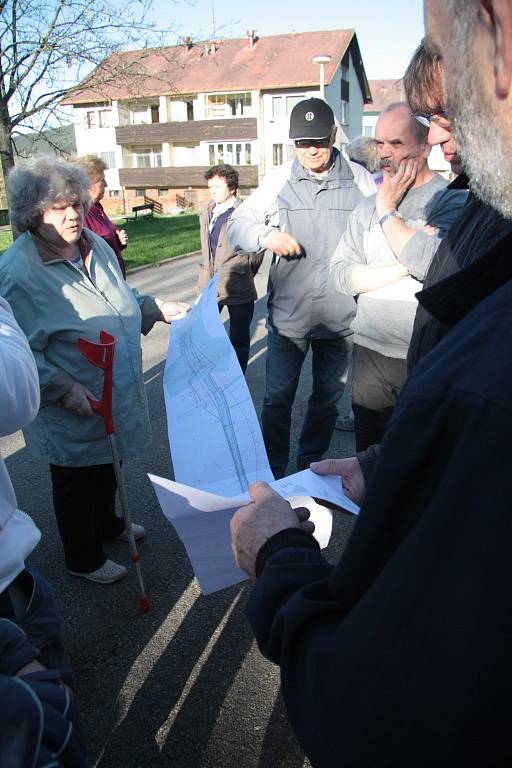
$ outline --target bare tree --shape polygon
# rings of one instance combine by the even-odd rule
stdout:
[[[157,29],[150,17],[152,0],[0,0],[0,160],[4,176],[14,163],[13,146],[17,133],[27,130],[43,131],[58,113],[60,101],[95,67],[94,75],[95,89],[115,79],[129,76],[132,83],[143,67],[143,60],[149,47],[160,47],[174,31],[173,27]],[[137,49],[137,54],[127,59],[115,54],[127,48]]]

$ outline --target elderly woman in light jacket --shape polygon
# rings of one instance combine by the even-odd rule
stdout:
[[[8,195],[12,222],[21,235],[0,259],[0,294],[9,301],[18,322],[27,336],[37,364],[41,391],[41,407],[35,420],[23,430],[28,450],[50,464],[54,506],[68,571],[98,583],[111,583],[124,577],[126,569],[106,558],[102,545],[103,539],[127,539],[123,521],[114,515],[116,484],[110,449],[101,417],[94,414],[88,399],[101,397],[103,372],[89,364],[75,346],[79,336],[96,341],[102,328],[117,338],[114,367],[113,415],[121,458],[136,456],[149,442],[149,422],[141,362],[140,333],[148,333],[156,321],[169,322],[189,305],[164,301],[140,294],[124,281],[117,260],[103,238],[82,229],[84,215],[90,205],[89,190],[90,180],[83,169],[56,158],[38,158],[29,166],[16,167],[8,179]],[[145,535],[142,526],[134,526],[137,539]]]

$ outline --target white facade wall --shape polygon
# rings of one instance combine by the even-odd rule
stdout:
[[[378,115],[368,114],[363,113],[362,122],[362,135],[375,136],[375,126],[378,119]]]
[[[93,105],[74,108],[74,119],[75,137],[78,157],[90,154],[99,156],[103,153],[113,153],[116,167],[107,169],[105,175],[108,187],[114,190],[120,189],[118,168],[120,167],[121,157],[115,138],[115,127],[119,118],[117,103],[110,105]],[[110,109],[110,127],[99,127],[99,112]],[[95,123],[97,127],[88,128],[88,117],[91,113],[95,113]]]
[[[151,125],[151,105],[158,104],[160,122],[173,121],[187,121],[187,102],[193,100],[194,120],[205,120],[205,94],[198,94],[194,97],[186,95],[182,98],[166,96],[114,102],[111,107],[111,128],[87,128],[87,112],[106,108],[97,105],[75,107],[74,113],[77,148],[79,154],[100,154],[104,152],[114,152],[116,168],[106,171],[107,181],[111,189],[120,189],[118,168],[133,168],[132,148],[115,144],[115,126],[124,126],[133,124],[132,106],[146,107],[145,112],[138,110],[137,122],[144,121]],[[286,89],[264,93],[257,90],[251,91],[252,103],[252,117],[256,117],[258,139],[251,142],[251,164],[259,166],[261,176],[274,165],[274,145],[282,146],[281,156],[283,163],[294,156],[293,144],[288,137],[290,108],[287,109],[287,98],[296,99],[319,96],[319,88],[309,89]],[[209,142],[203,141],[196,145],[174,144],[165,142],[161,145],[162,155],[162,166],[210,165]],[[352,60],[350,58],[349,77],[349,123],[341,127],[349,139],[361,133],[362,96]],[[325,99],[332,107],[338,122],[341,110],[341,70],[338,68],[332,81],[325,89]],[[236,139],[221,140],[214,143],[233,144],[241,143],[245,149],[246,140]],[[273,101],[281,98],[281,116],[274,115]],[[344,137],[340,130],[337,143],[343,143]],[[148,146],[156,146],[148,139]]]

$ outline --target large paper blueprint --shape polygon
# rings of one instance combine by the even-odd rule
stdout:
[[[250,483],[259,480],[273,480],[251,396],[235,354],[220,318],[217,301],[217,275],[211,281],[189,313],[172,323],[164,379],[164,387],[169,440],[176,481],[196,488],[229,497],[236,496],[246,491]]]
[[[164,388],[170,446],[176,482],[149,475],[164,514],[174,526],[185,547],[202,590],[206,594],[242,581],[247,577],[236,565],[231,549],[229,523],[236,509],[249,502],[248,486],[259,479],[269,482],[277,493],[290,500],[293,507],[307,506],[315,523],[315,536],[322,547],[327,546],[332,531],[332,512],[316,503],[315,498],[357,515],[359,508],[345,496],[339,477],[316,475],[309,469],[275,481],[270,469],[258,421],[247,385],[219,315],[217,300],[217,278],[214,277],[189,313],[172,323],[164,380]]]

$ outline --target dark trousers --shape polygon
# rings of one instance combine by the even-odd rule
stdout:
[[[406,378],[406,363],[405,359],[388,357],[355,343],[354,348],[352,382],[354,422],[354,431],[357,451],[362,451],[371,445],[380,443],[392,414],[395,403]]]
[[[32,695],[35,702],[40,694],[47,704],[38,721],[29,716],[30,720],[26,723],[27,710],[24,708],[16,713],[18,718],[14,733],[6,751],[1,739],[6,737],[3,720],[0,730],[0,765],[35,765],[34,756],[30,750],[30,739],[26,737],[33,729],[45,724],[35,740],[37,751],[45,765],[48,759],[48,748],[55,745],[55,737],[63,723],[60,716],[73,724],[66,747],[66,757],[71,761],[64,764],[80,767],[85,766],[85,747],[76,698],[72,698],[67,709],[59,709],[58,679],[53,675],[56,671],[67,686],[76,694],[76,683],[71,664],[62,643],[62,621],[49,585],[36,568],[26,563],[25,568],[0,596],[0,617],[14,623],[24,631],[29,642],[38,649],[38,660],[49,672],[37,672],[26,685],[34,690]],[[1,761],[7,750],[9,755],[30,755],[30,762],[8,762]],[[17,750],[16,735],[20,736],[22,741]],[[56,707],[58,715],[52,710],[52,705]],[[53,766],[58,763],[51,761]]]
[[[393,408],[389,407],[381,410],[372,410],[360,405],[353,403],[352,407],[354,416],[354,433],[355,437],[356,451],[363,451],[372,445],[380,444],[384,435],[385,430],[393,412]]]
[[[105,464],[84,467],[69,467],[50,465],[52,482],[54,508],[65,555],[65,565],[70,570],[78,572],[89,573],[101,567],[107,559],[102,547],[102,540],[114,538],[124,530],[124,519],[115,516],[115,495],[117,486],[113,464]]]
[[[311,462],[320,459],[329,446],[338,414],[338,403],[343,393],[352,350],[352,337],[324,339],[290,338],[280,335],[270,328],[267,339],[266,378],[266,389],[262,414],[262,431],[271,468],[277,478],[284,476],[289,458],[291,419],[292,408],[303,363],[310,347],[313,353],[312,368],[313,385],[299,442],[299,450],[297,458],[297,469],[307,468]]]
[[[242,372],[245,373],[247,366],[249,357],[251,333],[250,332],[250,327],[254,311],[254,302],[250,302],[243,304],[219,304],[219,311],[220,313],[225,305],[229,311],[230,322],[229,337],[238,359]]]

